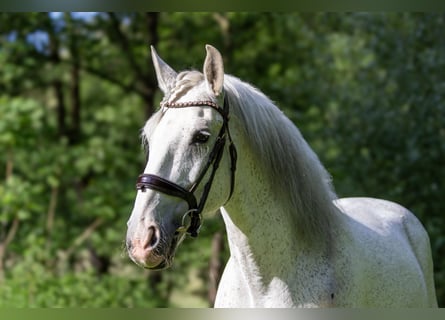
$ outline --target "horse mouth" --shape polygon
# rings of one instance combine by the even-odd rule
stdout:
[[[142,266],[146,269],[153,270],[161,270],[166,269],[171,267],[173,263],[175,257],[176,251],[180,244],[184,239],[186,234],[182,233],[176,232],[173,237],[170,246],[168,247],[168,251],[164,256],[165,258],[158,264],[154,266],[148,266],[146,265]]]
[[[144,268],[146,269],[153,270],[161,270],[166,269],[170,267],[172,263],[171,262],[173,260],[172,258],[169,263],[169,260],[170,259],[166,259],[162,261],[161,262],[161,263],[156,266],[152,267],[145,266]]]

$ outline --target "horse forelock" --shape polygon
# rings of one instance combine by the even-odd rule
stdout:
[[[192,70],[193,71],[186,71],[180,72],[177,76],[173,87],[169,94],[164,97],[163,103],[167,102],[168,103],[174,103],[186,96],[189,91],[204,81],[204,76],[201,72]]]

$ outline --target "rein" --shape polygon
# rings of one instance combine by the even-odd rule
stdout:
[[[177,233],[187,232],[192,237],[197,237],[201,223],[201,213],[204,207],[210,191],[211,186],[223,154],[226,138],[229,142],[229,149],[231,161],[231,183],[229,196],[226,203],[231,199],[234,190],[237,153],[236,149],[231,137],[228,124],[229,118],[229,105],[227,101],[227,97],[224,97],[224,104],[222,109],[212,101],[196,101],[180,103],[165,103],[161,106],[169,108],[182,108],[199,106],[210,107],[217,111],[223,117],[223,123],[212,150],[206,164],[198,177],[191,187],[187,189],[177,184],[156,175],[148,174],[143,174],[139,175],[136,185],[137,189],[143,192],[148,189],[160,192],[165,194],[183,199],[188,203],[189,209],[183,216],[183,225],[177,229]],[[198,202],[194,193],[212,165],[212,170],[204,188],[201,198]],[[185,222],[186,217],[191,219],[188,227]]]

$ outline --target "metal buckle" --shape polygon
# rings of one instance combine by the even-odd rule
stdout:
[[[192,212],[196,212],[198,210],[196,209],[191,209],[187,211],[186,211],[182,218],[182,225],[176,229],[176,232],[179,233],[186,233],[191,224],[191,219],[192,221],[191,214]]]

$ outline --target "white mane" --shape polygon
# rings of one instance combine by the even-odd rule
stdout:
[[[319,160],[317,156],[308,145],[297,128],[272,102],[268,97],[252,86],[233,76],[225,75],[224,80],[224,89],[229,101],[231,116],[238,118],[244,127],[245,133],[257,153],[257,157],[268,174],[269,183],[273,184],[277,192],[276,196],[282,198],[283,203],[288,203],[284,207],[288,208],[290,215],[296,216],[297,228],[296,232],[303,240],[329,234],[332,213],[336,208],[331,201],[337,198],[331,184],[331,178]],[[192,88],[200,84],[204,79],[202,73],[195,71],[185,71],[178,74],[175,85],[170,95],[165,97],[163,101],[175,101],[185,95]],[[162,109],[149,119],[146,128],[149,132],[153,130],[162,118]],[[209,97],[203,95],[203,101]],[[143,136],[143,141],[148,138]]]
[[[317,156],[306,142],[297,128],[272,102],[268,97],[252,86],[233,76],[225,75],[224,89],[229,100],[230,110],[234,116],[238,117],[244,125],[247,136],[258,153],[257,157],[267,169],[270,182],[277,191],[276,196],[282,197],[282,201],[288,202],[286,207],[290,210],[292,215],[297,215],[298,234],[304,238],[310,238],[329,234],[332,212],[337,210],[332,201],[337,198],[331,184],[331,177],[320,162]]]

